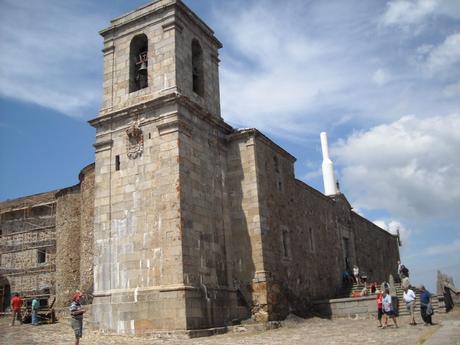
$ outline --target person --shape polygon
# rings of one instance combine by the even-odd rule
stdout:
[[[398,259],[397,264],[398,264],[397,271],[399,278],[399,282],[402,282],[402,277],[403,279],[401,269],[403,265],[402,265],[400,261]]]
[[[31,307],[32,319],[32,325],[37,326],[38,324],[38,315],[37,315],[39,307],[39,303],[37,298],[35,296],[32,301]]]
[[[377,283],[375,282],[373,282],[370,287],[371,292],[372,294],[376,293],[377,289]]]
[[[79,345],[80,338],[82,337],[83,323],[83,315],[85,312],[85,310],[80,303],[82,297],[82,293],[77,290],[73,296],[72,301],[70,308],[71,320],[71,326],[74,331],[75,335],[75,345]]]
[[[421,316],[424,322],[425,326],[432,325],[433,325],[432,321],[433,307],[432,309],[431,298],[431,293],[423,286],[425,285],[421,285],[419,289],[420,289],[421,292],[420,297],[420,304]]]
[[[411,320],[410,325],[416,325],[414,312],[416,295],[415,294],[413,290],[408,287],[404,287],[403,290],[403,299],[406,304],[406,309],[409,311]]]
[[[390,291],[387,287],[384,291],[383,295],[383,299],[382,303],[385,320],[384,318],[384,324],[382,328],[386,328],[388,325],[388,318],[390,317],[393,321],[395,325],[396,328],[398,328],[397,320],[396,319],[396,315],[394,311],[394,308],[392,304],[392,298],[389,292]]]
[[[22,324],[21,309],[23,301],[22,300],[18,293],[15,293],[13,298],[11,300],[11,308],[13,316],[11,326],[14,326],[15,320],[16,317],[20,324]]]
[[[382,320],[383,312],[382,308],[383,302],[383,296],[380,290],[376,290],[377,296],[376,302],[377,304],[377,317],[378,315],[379,326],[377,327],[382,327]]]
[[[403,277],[405,277],[409,278],[409,271],[407,267],[403,265],[401,265],[401,273]]]
[[[354,265],[353,268],[353,274],[357,285],[358,283],[359,285],[360,280],[359,275],[359,269],[357,265]]]

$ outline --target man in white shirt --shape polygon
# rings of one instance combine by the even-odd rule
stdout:
[[[403,295],[403,300],[405,301],[407,310],[411,313],[410,314],[411,320],[410,325],[416,325],[414,312],[416,295],[415,295],[414,291],[409,288],[408,286],[404,286],[403,289],[404,290]]]

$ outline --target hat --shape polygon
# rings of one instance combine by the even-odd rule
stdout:
[[[77,290],[74,294],[72,299],[75,300],[77,300],[81,298],[82,297],[82,293],[81,292]]]

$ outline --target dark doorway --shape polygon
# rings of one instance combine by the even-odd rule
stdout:
[[[6,277],[2,276],[0,276],[0,310],[1,312],[5,312],[10,307],[11,293],[10,289],[10,285]]]

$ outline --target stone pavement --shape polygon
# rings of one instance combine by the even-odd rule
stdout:
[[[385,329],[378,328],[375,320],[367,319],[344,319],[330,320],[317,318],[301,319],[294,316],[285,321],[282,328],[268,331],[244,332],[243,327],[239,328],[240,332],[235,332],[209,337],[190,339],[152,339],[137,337],[126,337],[101,335],[96,332],[84,330],[84,335],[80,345],[209,345],[213,344],[226,345],[321,345],[348,344],[359,345],[369,344],[396,345],[424,344],[429,345],[459,345],[460,333],[460,308],[448,314],[439,314],[434,317],[435,326],[425,326],[420,323],[416,326],[409,326],[407,317],[398,318],[399,328],[389,327]],[[41,325],[36,327],[29,325],[9,327],[9,319],[0,318],[0,344],[16,345],[62,345],[73,344],[73,334],[68,324],[62,322],[51,325]]]

